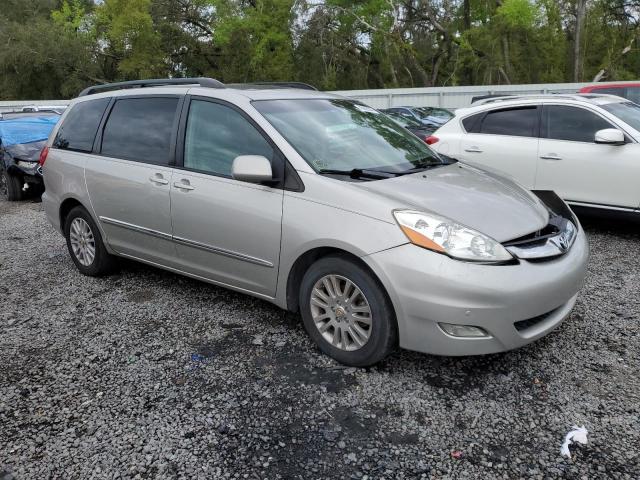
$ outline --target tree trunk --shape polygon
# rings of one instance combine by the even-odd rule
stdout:
[[[573,82],[580,82],[582,75],[583,54],[582,49],[582,38],[586,13],[586,0],[576,0],[576,18],[574,40],[574,61]]]
[[[509,38],[505,33],[502,37],[502,44],[504,67],[503,72],[503,76],[505,76],[508,84],[512,83],[510,79],[511,78],[513,69],[512,68],[510,60],[509,45]]]
[[[465,31],[470,29],[471,27],[471,15],[470,0],[464,0],[463,5],[463,23]]]

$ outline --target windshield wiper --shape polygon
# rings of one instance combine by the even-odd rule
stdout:
[[[443,160],[445,165],[448,165],[453,164],[459,162],[457,159],[440,153],[439,155]]]
[[[417,165],[412,168],[394,173],[398,176],[416,173],[433,168],[435,168],[451,164],[448,157],[440,156],[444,157],[442,162],[430,162],[426,160],[432,160],[432,157],[427,157],[417,162]]]
[[[365,169],[356,169],[349,170],[329,169],[322,169],[317,172],[321,174],[339,175],[348,176],[353,179],[367,179],[378,180],[390,178],[397,175],[396,173],[380,171]]]

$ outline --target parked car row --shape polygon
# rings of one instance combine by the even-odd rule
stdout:
[[[443,125],[453,117],[454,113],[450,110],[442,108],[430,107],[410,107],[404,106],[402,107],[393,107],[383,110],[383,112],[394,116],[395,118],[400,117],[416,121],[428,129],[434,130]]]
[[[390,117],[356,101],[314,90],[247,85],[228,87],[215,80],[202,78],[128,82],[89,88],[73,101],[52,133],[40,158],[46,187],[42,202],[49,221],[66,237],[69,254],[81,273],[98,277],[114,270],[117,257],[129,258],[246,293],[301,314],[305,328],[321,350],[345,364],[361,366],[377,363],[396,347],[443,355],[484,354],[512,349],[534,341],[557,327],[572,309],[585,276],[588,252],[585,235],[577,218],[560,198],[550,191],[530,191],[507,178],[440,155]]]

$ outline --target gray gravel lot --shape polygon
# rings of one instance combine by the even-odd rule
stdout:
[[[570,318],[550,336],[517,352],[474,358],[442,358],[407,352],[396,353],[376,368],[346,369],[319,353],[307,337],[297,316],[285,313],[265,302],[139,264],[124,263],[120,273],[105,279],[86,278],[78,274],[67,253],[63,238],[48,225],[39,202],[0,203],[0,479],[95,478],[388,478],[640,478],[640,227],[623,222],[585,221],[593,252],[587,283]],[[574,424],[587,426],[590,444],[573,448],[573,460],[563,459],[558,452],[564,436]]]

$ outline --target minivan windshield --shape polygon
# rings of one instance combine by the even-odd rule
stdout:
[[[447,164],[422,141],[385,115],[372,108],[350,100],[342,99],[281,99],[253,101],[253,105],[286,139],[316,172],[323,173],[337,173],[359,171],[373,171],[393,176],[441,165]],[[364,178],[374,178],[370,175]]]
[[[616,116],[636,130],[640,132],[640,105],[632,102],[617,102],[615,103],[604,104],[600,106],[610,113]]]

